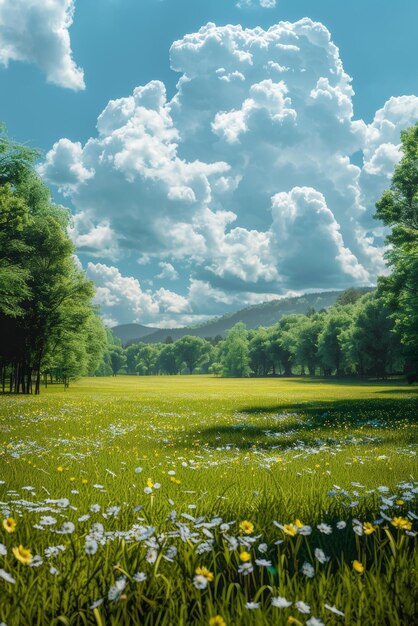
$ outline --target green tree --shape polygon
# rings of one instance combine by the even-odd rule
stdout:
[[[180,362],[185,364],[188,369],[190,374],[192,374],[195,368],[198,366],[201,359],[204,355],[206,350],[206,343],[203,338],[187,335],[178,340],[174,343],[176,350],[177,357]]]
[[[418,124],[402,132],[401,136],[403,157],[395,169],[390,189],[385,191],[376,205],[377,209],[375,217],[391,228],[391,233],[385,238],[390,247],[386,255],[388,265],[392,271],[391,276],[379,278],[378,288],[391,312],[397,332],[405,349],[408,377],[410,381],[418,379]]]
[[[225,341],[221,344],[220,353],[221,362],[223,367],[223,375],[227,377],[248,377],[250,374],[250,359],[248,335],[245,325],[240,321],[228,331]]]
[[[353,309],[353,305],[346,305],[344,306],[335,306],[330,309],[325,317],[323,326],[318,338],[318,356],[325,375],[329,377],[334,371],[337,376],[341,376],[344,372],[345,363],[342,342],[342,333],[350,326]]]

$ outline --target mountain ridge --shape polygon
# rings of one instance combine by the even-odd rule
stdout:
[[[169,336],[174,341],[186,335],[191,335],[206,338],[218,335],[225,336],[227,331],[238,322],[244,322],[249,330],[263,326],[271,326],[278,322],[284,315],[306,313],[311,309],[319,310],[328,308],[334,304],[343,290],[330,291],[311,293],[298,296],[283,298],[249,306],[232,313],[228,313],[220,317],[215,317],[197,326],[189,326],[178,328],[161,328],[149,327],[139,324],[125,324],[111,328],[114,335],[120,339],[125,346],[140,341],[146,343],[155,343],[164,342]],[[366,293],[373,288],[362,288],[358,290]]]

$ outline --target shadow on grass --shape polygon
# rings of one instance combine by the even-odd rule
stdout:
[[[199,438],[213,447],[228,446],[243,449],[251,449],[254,445],[260,450],[279,449],[283,450],[303,446],[316,446],[326,443],[331,445],[354,442],[358,445],[374,443],[380,445],[389,442],[397,446],[412,444],[418,441],[417,429],[407,427],[418,424],[418,398],[412,398],[332,401],[310,402],[302,404],[276,404],[249,406],[243,406],[235,413],[236,423],[199,429]],[[262,418],[263,424],[258,423]]]

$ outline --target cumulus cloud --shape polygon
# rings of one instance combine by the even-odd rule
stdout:
[[[74,0],[50,0],[46,1],[32,0],[0,0],[0,63],[7,67],[10,61],[22,61],[36,64],[46,75],[48,81],[57,85],[75,90],[85,89],[83,70],[76,65],[72,57],[69,29],[73,21],[75,6]]]
[[[276,0],[240,0],[236,2],[236,6],[239,8],[249,7],[254,6],[259,6],[262,8],[275,8],[276,6]]]
[[[188,287],[189,315],[202,313],[194,306],[193,293],[204,288],[219,306],[233,294],[236,302],[294,290],[332,288],[373,283],[384,268],[381,226],[372,219],[375,204],[399,160],[399,132],[418,119],[418,97],[412,96],[393,97],[377,112],[371,125],[354,117],[352,84],[328,30],[321,24],[305,18],[295,23],[280,22],[267,30],[230,25],[219,27],[211,23],[173,43],[170,51],[171,67],[180,74],[176,94],[169,100],[160,80],[136,88],[130,96],[110,101],[98,118],[96,135],[82,145],[63,138],[52,147],[40,169],[43,176],[69,196],[79,218],[76,243],[100,254],[101,236],[109,258],[140,257],[141,262],[158,262],[161,270],[157,278],[171,280],[170,265]],[[364,155],[362,167],[357,166],[359,153]]]
[[[172,264],[167,262],[161,262],[158,264],[161,270],[161,271],[156,277],[156,279],[163,280],[176,280],[179,278],[179,274]]]

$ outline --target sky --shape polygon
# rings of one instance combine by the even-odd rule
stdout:
[[[54,198],[73,212],[70,232],[80,264],[96,285],[96,300],[108,325],[133,322],[164,327],[200,323],[209,317],[279,297],[311,291],[372,285],[386,269],[383,256],[385,231],[373,217],[376,202],[389,183],[400,157],[400,131],[418,121],[418,42],[414,28],[418,20],[418,2],[403,0],[127,0],[0,0],[0,117],[12,137],[42,150],[37,170],[51,189]]]

